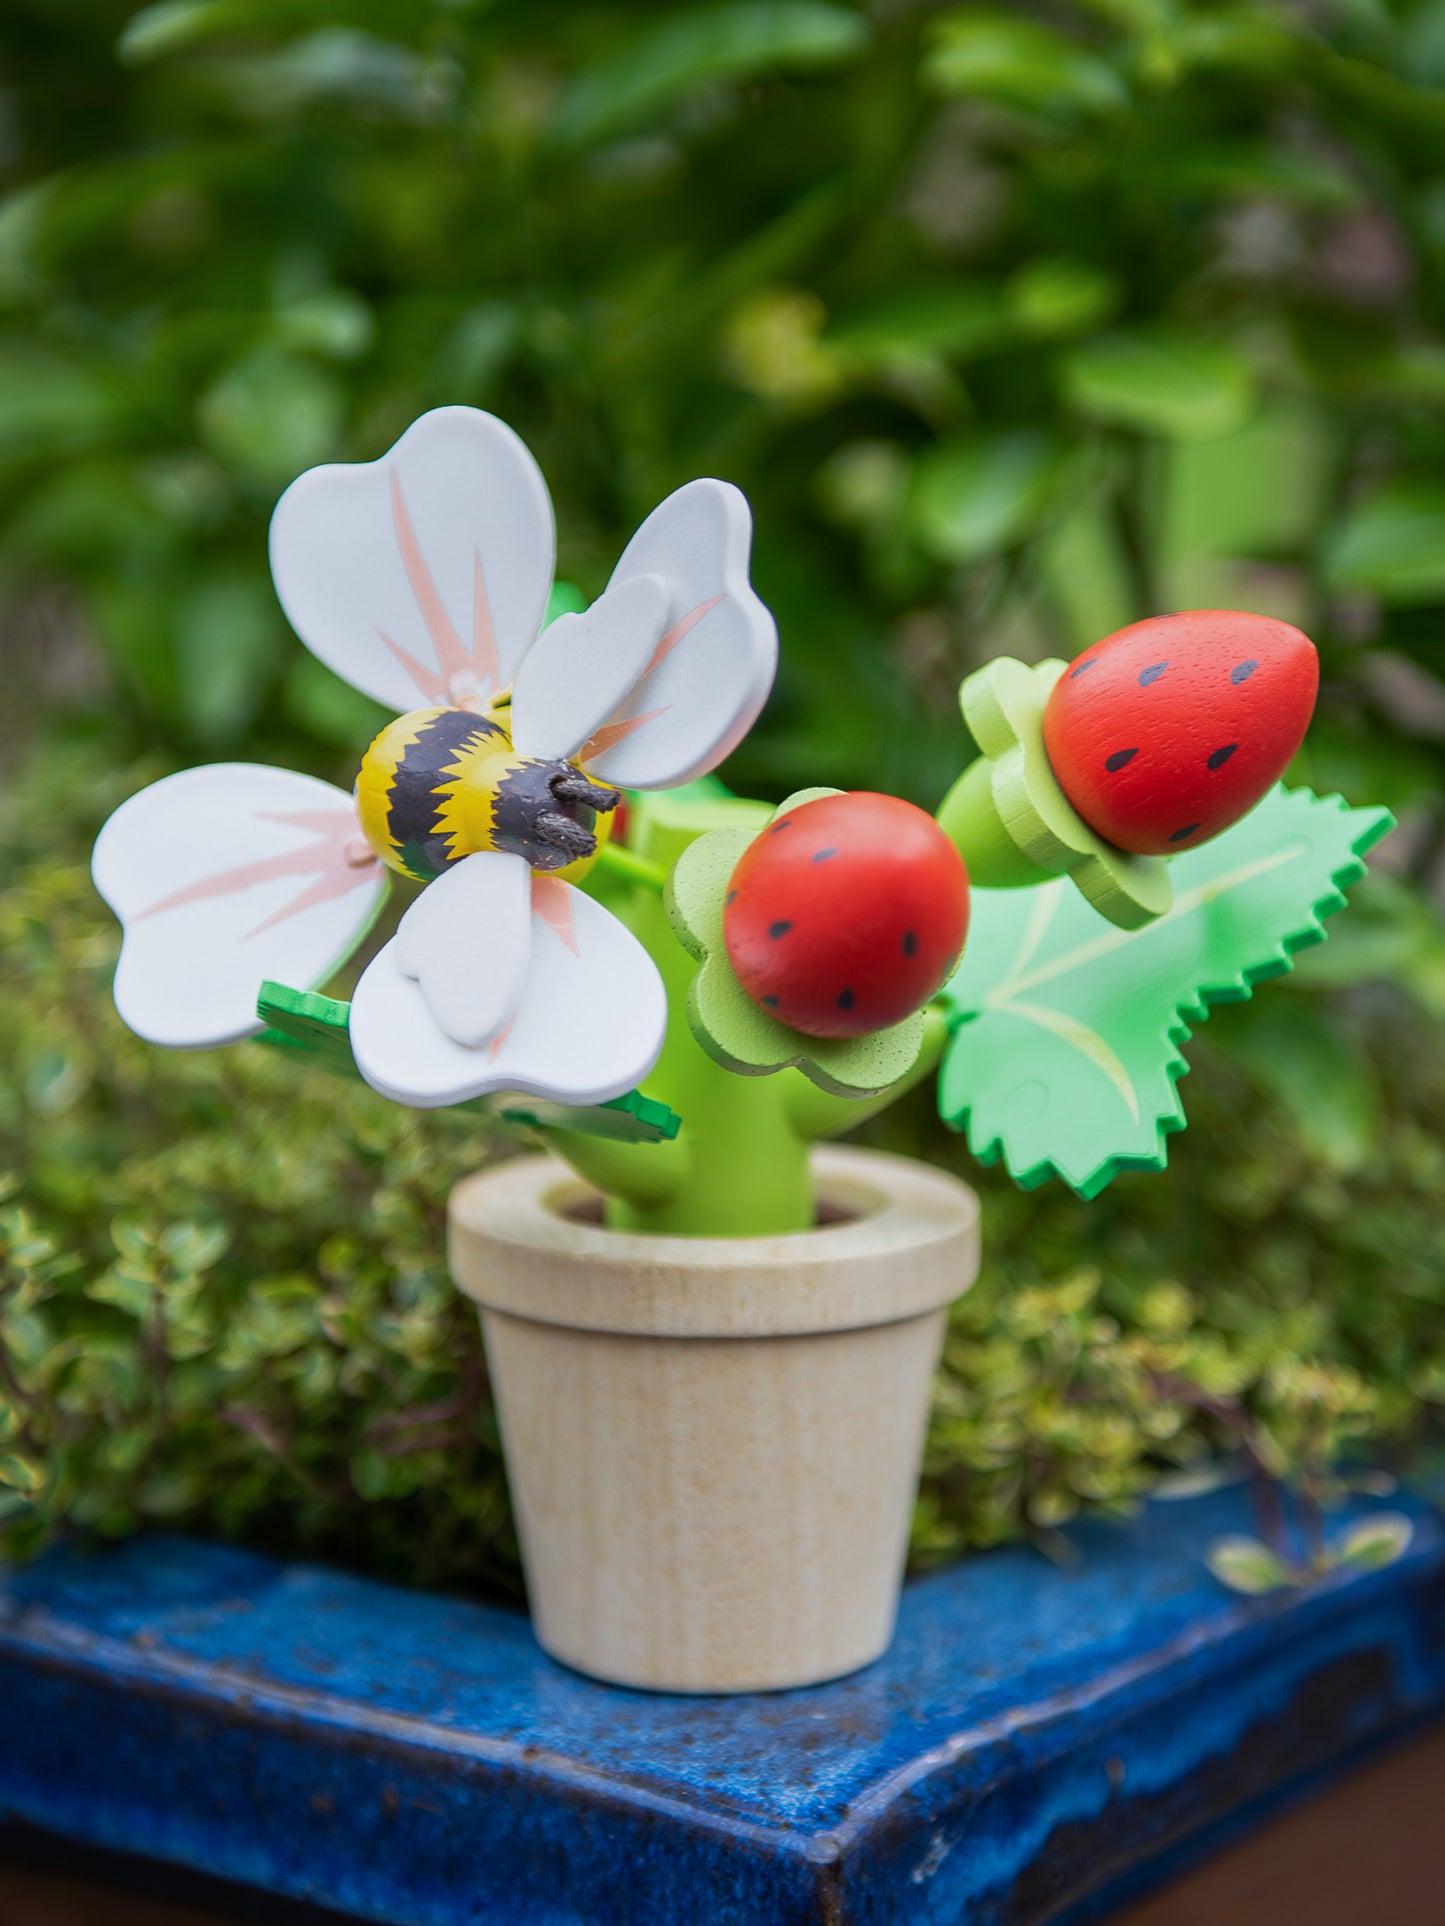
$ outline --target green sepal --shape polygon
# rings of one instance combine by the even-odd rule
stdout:
[[[1132,855],[1103,840],[1073,809],[1053,773],[1044,745],[1043,718],[1049,695],[1068,665],[1054,658],[1031,667],[1011,658],[998,658],[963,681],[959,698],[964,717],[985,759],[987,790],[976,765],[961,779],[937,813],[941,825],[960,849],[974,881],[983,886],[1031,884],[1041,875],[1067,875],[1087,901],[1107,920],[1125,930],[1136,930],[1167,911],[1174,897],[1169,866],[1162,857]],[[1017,851],[1017,866],[1010,871],[1009,850]]]
[[[303,1060],[309,1064],[358,1082],[363,1081],[357,1069],[349,1040],[349,1003],[312,991],[302,992],[268,980],[262,984],[257,1001],[257,1014],[268,1027],[254,1040]]]
[[[1291,969],[1294,952],[1325,937],[1323,919],[1344,906],[1344,889],[1364,872],[1363,853],[1394,824],[1385,809],[1351,809],[1341,799],[1278,786],[1248,816],[1214,840],[1171,861],[1177,895],[1171,910],[1134,933],[1112,927],[1059,878],[1032,889],[975,891],[965,958],[942,994],[954,1030],[939,1083],[940,1114],[953,1129],[966,1129],[971,1150],[986,1165],[1001,1159],[1024,1190],[1057,1175],[1084,1197],[1094,1197],[1123,1169],[1162,1170],[1167,1160],[1165,1135],[1185,1126],[1177,1083],[1187,1067],[1178,1049],[1215,1003],[1247,1000],[1256,984]]]
[[[723,911],[731,875],[758,832],[752,827],[716,828],[687,846],[670,874],[665,899],[668,916],[681,945],[701,965],[688,991],[688,1024],[701,1048],[720,1066],[744,1076],[769,1075],[793,1066],[827,1093],[846,1098],[863,1098],[881,1093],[909,1072],[921,1047],[924,1023],[922,1012],[869,1036],[847,1039],[815,1038],[783,1024],[756,1005],[742,987],[728,959],[723,932]],[[825,787],[801,791],[785,800],[768,820],[804,803],[843,792]]]
[[[587,1135],[633,1143],[656,1143],[676,1138],[682,1119],[668,1105],[635,1091],[598,1105],[570,1106],[547,1099],[505,1092],[471,1100],[453,1108],[493,1118],[514,1128],[561,1129]],[[303,992],[269,981],[263,984],[257,1002],[257,1013],[268,1026],[256,1040],[330,1072],[362,1082],[349,1042],[349,1003],[314,992]]]

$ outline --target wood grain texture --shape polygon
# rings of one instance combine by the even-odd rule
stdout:
[[[586,1192],[545,1157],[515,1161],[463,1183],[452,1208],[451,1267],[460,1286],[479,1300],[538,1638],[549,1652],[596,1678],[671,1692],[757,1691],[834,1679],[874,1660],[891,1639],[930,1394],[948,1303],[971,1284],[978,1260],[977,1200],[957,1178],[874,1152],[828,1149],[813,1159],[819,1196],[842,1206],[853,1220],[790,1236],[726,1239],[639,1236],[577,1223],[566,1210]]]

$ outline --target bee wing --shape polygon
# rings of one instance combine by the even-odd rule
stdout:
[[[571,758],[610,716],[642,676],[666,628],[670,598],[667,584],[658,576],[639,573],[613,585],[584,613],[562,615],[544,630],[523,660],[514,684],[511,709],[512,744],[521,755],[545,758]]]
[[[617,564],[606,595],[610,598],[636,577],[657,576],[667,585],[668,603],[664,628],[635,683],[577,753],[593,778],[619,787],[664,788],[694,779],[724,759],[751,727],[767,698],[776,668],[777,636],[774,621],[748,579],[752,521],[746,498],[734,486],[713,478],[691,481],[662,502],[637,531]]]
[[[461,1047],[475,1049],[489,1042],[505,1027],[516,1008],[524,988],[530,944],[530,869],[519,855],[483,851],[461,860],[428,885],[402,918],[394,944],[396,964],[403,976],[417,983],[433,1018],[444,1034]]]
[[[168,1047],[195,1048],[235,1041],[262,1029],[255,1005],[262,982],[270,978],[303,989],[321,984],[353,951],[373,919],[385,890],[385,873],[369,852],[360,853],[353,801],[345,792],[308,776],[263,766],[224,764],[186,771],[160,781],[126,801],[108,820],[95,844],[91,870],[98,890],[122,923],[123,942],[114,982],[115,1003],[124,1021],[145,1040]]]
[[[351,1040],[357,1063],[368,1083],[392,1100],[424,1109],[457,1103],[503,1089],[575,1104],[603,1103],[635,1087],[649,1073],[661,1049],[666,1021],[666,1000],[659,972],[642,946],[609,911],[579,890],[555,877],[534,877],[525,986],[509,1025],[486,1045],[472,1049],[456,1042],[438,1025],[417,982],[404,974],[394,941],[381,952],[363,975],[351,1007]]]
[[[369,464],[329,464],[303,473],[281,496],[270,526],[271,567],[278,595],[291,625],[313,653],[350,684],[401,713],[427,706],[455,706],[507,686],[541,625],[551,584],[555,529],[546,485],[528,449],[508,426],[484,411],[451,405],[419,417],[387,453]]]

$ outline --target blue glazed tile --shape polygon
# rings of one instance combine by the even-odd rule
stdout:
[[[731,1699],[673,1698],[594,1685],[547,1660],[519,1615],[187,1540],[147,1539],[93,1557],[67,1551],[4,1579],[0,1600],[0,1814],[105,1848],[127,1850],[396,1926],[993,1926],[1063,1917],[1290,1785],[1445,1704],[1445,1533],[1422,1506],[1411,1552],[1387,1572],[1330,1580],[1306,1594],[1242,1602],[1218,1588],[1201,1563],[1210,1538],[1249,1525],[1244,1497],[1230,1491],[1182,1504],[1154,1504],[1131,1526],[1081,1528],[1079,1566],[1059,1571],[1025,1549],[992,1553],[907,1588],[894,1647],[881,1664],[833,1686]]]

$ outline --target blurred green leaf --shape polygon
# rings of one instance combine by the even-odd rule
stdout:
[[[1039,256],[1025,265],[1009,280],[1003,295],[1014,321],[1027,333],[1046,340],[1092,331],[1108,320],[1122,301],[1123,290],[1116,276],[1092,263],[1067,256]]]
[[[1339,1173],[1357,1170],[1364,1164],[1380,1137],[1383,1094],[1361,1043],[1326,1012],[1310,1008],[1303,1000],[1282,995],[1220,1011],[1209,1041],[1234,1055],[1250,1076],[1288,1110],[1304,1142],[1324,1166]]]
[[[966,564],[1019,540],[1033,525],[1046,505],[1056,452],[1042,435],[980,437],[943,445],[921,457],[916,467],[908,503],[908,519],[918,540],[938,560],[954,565]]]
[[[322,27],[270,53],[231,59],[220,76],[238,109],[260,120],[282,120],[310,106],[332,104],[359,110],[378,119],[423,126],[443,120],[453,106],[461,79],[450,60],[427,58],[392,41],[347,26]]]
[[[1243,426],[1254,404],[1256,388],[1245,357],[1227,343],[1166,329],[1121,331],[1099,337],[1070,352],[1060,364],[1065,399],[1083,413],[1104,422],[1165,438],[1182,440],[1227,435]]]
[[[161,0],[160,4],[149,6],[134,14],[120,34],[115,47],[120,61],[130,65],[141,65],[218,36],[242,32],[265,17],[264,9],[250,4],[250,0]]]
[[[991,11],[963,11],[939,16],[932,24],[930,48],[923,66],[923,80],[942,94],[975,96],[1012,108],[1067,122],[1082,114],[1110,113],[1125,106],[1128,94],[1118,73],[1107,61],[1045,24],[1015,15]]]
[[[930,285],[891,293],[868,308],[841,317],[826,330],[826,345],[840,353],[864,363],[942,352],[966,354],[995,343],[1009,332],[1008,310],[996,289],[984,283],[960,279],[944,285]]]
[[[269,582],[259,575],[229,577],[219,571],[195,584],[176,610],[176,640],[181,693],[189,726],[200,741],[212,748],[233,744],[256,721],[281,661],[284,629]]]
[[[1377,1513],[1355,1522],[1342,1534],[1333,1548],[1334,1556],[1340,1563],[1368,1571],[1381,1569],[1397,1561],[1408,1549],[1415,1534],[1412,1522],[1401,1514]]]
[[[307,651],[294,654],[282,687],[281,699],[286,717],[306,734],[322,744],[359,753],[391,719],[391,712],[350,686]]]
[[[198,400],[198,417],[205,439],[216,455],[254,482],[278,489],[300,472],[334,454],[346,406],[345,390],[331,372],[312,361],[279,350],[261,349],[229,368]]]
[[[1206,1553],[1206,1563],[1216,1579],[1230,1590],[1246,1596],[1262,1595],[1296,1583],[1292,1569],[1282,1558],[1259,1540],[1240,1535],[1222,1537],[1212,1542]]]
[[[1338,588],[1365,589],[1398,606],[1428,605],[1445,599],[1445,487],[1429,482],[1415,482],[1386,489],[1350,512],[1327,537],[1324,566],[1329,581]]]
[[[771,71],[823,69],[856,57],[869,42],[868,24],[858,12],[818,0],[780,0],[776,5],[744,0],[737,4],[692,8],[652,24],[617,54],[580,74],[563,97],[554,120],[554,135],[565,143],[582,145],[610,138],[658,115],[684,96],[707,84],[736,83]]]
[[[131,397],[110,374],[45,349],[38,343],[22,342],[0,343],[0,461],[70,458],[90,450],[108,440],[128,419]]]

